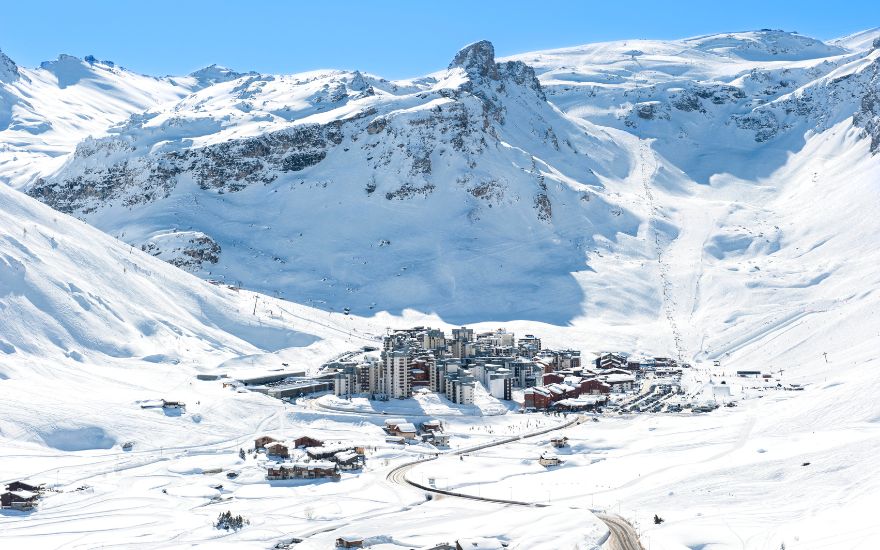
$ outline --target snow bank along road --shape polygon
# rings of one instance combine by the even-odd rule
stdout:
[[[410,486],[427,492],[465,499],[509,505],[535,507],[547,507],[547,504],[504,499],[498,499],[478,496],[452,491],[439,489],[412,481],[406,477],[407,472],[419,464],[437,459],[440,455],[421,459],[394,467],[387,475],[387,479],[393,483],[403,486]],[[607,544],[608,550],[643,550],[635,529],[624,519],[618,515],[608,514],[596,514],[597,518],[607,525],[610,532]],[[572,420],[558,425],[522,435],[505,438],[499,440],[449,452],[442,454],[449,455],[462,455],[466,453],[503,445],[577,425],[585,421],[585,417],[579,415]]]

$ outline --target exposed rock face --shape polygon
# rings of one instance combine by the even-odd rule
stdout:
[[[871,141],[870,149],[873,154],[880,152],[880,62],[876,61],[873,64],[871,77],[868,85],[868,89],[862,98],[860,109],[853,117],[853,123],[864,129]],[[877,45],[878,38],[875,42]]]
[[[58,180],[38,180],[28,192],[59,211],[69,213],[91,213],[108,202],[117,201],[128,207],[151,202],[168,196],[177,184],[177,177],[187,172],[202,189],[212,189],[221,193],[239,191],[252,184],[269,184],[280,173],[301,171],[322,161],[328,148],[341,142],[341,123],[333,122],[326,125],[302,125],[287,130],[245,139],[226,142],[202,148],[171,152],[152,157],[124,158],[107,166],[100,158],[120,151],[133,153],[135,149],[121,140],[88,140],[77,148],[74,158],[92,161],[79,175]]]
[[[477,81],[481,81],[485,79],[499,80],[498,66],[495,62],[494,47],[491,42],[483,40],[469,45],[465,47],[456,54],[449,66],[450,69],[457,67],[463,68],[470,77]]]
[[[9,83],[13,82],[19,78],[19,73],[17,65],[7,56],[0,50],[0,82],[4,82]]]
[[[217,264],[220,258],[221,248],[219,244],[206,234],[200,232],[186,231],[173,231],[155,235],[140,246],[142,250],[189,272],[197,272],[204,269],[204,264]]]
[[[164,153],[161,147],[147,153],[136,143],[144,138],[134,133],[150,123],[156,114],[133,117],[117,136],[86,140],[78,146],[68,169],[55,178],[37,180],[28,193],[65,213],[91,214],[113,202],[129,208],[169,197],[182,178],[191,178],[201,189],[234,194],[254,184],[266,185],[285,175],[318,166],[330,152],[346,141],[362,150],[369,169],[385,171],[393,164],[404,164],[403,179],[383,193],[387,199],[403,200],[431,195],[437,184],[433,179],[434,152],[448,148],[461,156],[468,167],[476,167],[477,160],[498,137],[498,125],[503,125],[508,107],[525,108],[535,112],[547,111],[546,98],[532,68],[519,61],[495,63],[493,45],[485,40],[464,48],[455,57],[449,68],[462,68],[470,78],[456,88],[444,88],[419,94],[422,100],[445,99],[430,109],[378,113],[374,106],[352,116],[322,124],[299,124],[284,130],[198,147],[175,147]],[[307,100],[318,109],[332,108],[371,97],[375,92],[363,74],[357,72],[325,82]],[[233,90],[251,100],[272,79],[235,73],[213,65],[191,75],[213,81],[240,78]],[[553,127],[538,116],[531,124],[536,137],[559,150],[559,142]],[[177,132],[191,122],[175,115],[163,124],[163,131]],[[541,208],[541,219],[549,218],[549,208]],[[374,177],[372,191],[378,188]],[[549,204],[547,196],[541,202]]]
[[[503,63],[496,63],[494,55],[494,48],[491,42],[484,40],[467,46],[458,52],[449,66],[450,69],[457,68],[464,69],[474,86],[466,88],[494,105],[498,101],[494,96],[486,97],[485,92],[497,93],[505,91],[503,81],[508,80],[517,86],[524,86],[535,92],[541,100],[547,100],[533,68],[520,61],[510,61]],[[486,90],[479,90],[480,86]]]

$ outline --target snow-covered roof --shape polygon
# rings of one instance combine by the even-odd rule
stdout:
[[[619,374],[611,374],[606,376],[605,377],[605,381],[610,384],[618,383],[622,383],[633,382],[634,380],[633,376],[629,375]]]
[[[279,464],[279,467],[284,468],[321,469],[335,469],[336,466],[334,462],[330,461],[313,461],[309,462],[292,462]]]
[[[346,452],[342,452],[335,455],[337,461],[343,462],[347,462],[358,458],[358,454],[353,451],[348,451]]]
[[[397,430],[403,432],[411,432],[415,433],[417,431],[414,424],[409,422],[397,424]]]

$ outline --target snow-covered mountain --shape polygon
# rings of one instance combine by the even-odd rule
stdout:
[[[626,178],[635,164],[627,148],[601,128],[565,115],[548,102],[531,68],[520,62],[496,63],[491,43],[479,42],[459,52],[447,70],[409,82],[390,82],[356,72],[327,71],[287,76],[251,75],[208,87],[175,104],[136,115],[101,139],[83,141],[57,174],[37,181],[28,192],[61,211],[73,213],[134,245],[203,276],[241,282],[243,286],[332,309],[367,313],[374,308],[398,311],[411,306],[460,321],[484,318],[528,318],[563,323],[580,314],[582,295],[571,273],[585,268],[584,259],[597,234],[607,239],[637,230],[639,220],[603,191],[604,180]]]
[[[768,175],[767,165],[753,162],[754,155],[772,156],[771,166],[778,166],[788,153],[802,150],[806,134],[820,132],[857,114],[856,125],[875,135],[869,111],[871,106],[863,104],[877,91],[872,79],[877,70],[879,53],[868,38],[831,44],[781,31],[761,31],[710,36],[670,42],[640,40],[605,43],[513,56],[535,67],[550,100],[568,114],[605,126],[616,127],[644,138],[656,139],[653,148],[699,183],[705,183],[715,174],[731,173],[751,180]],[[880,31],[874,31],[867,36],[880,37]]]
[[[880,30],[867,31],[829,42],[767,30],[666,41],[620,41],[495,59],[490,43],[463,48],[445,71],[396,83],[355,71],[322,71],[293,75],[240,74],[214,65],[183,78],[145,78],[99,60],[66,58],[29,71],[0,56],[0,177],[31,195],[0,186],[0,462],[6,475],[51,482],[60,488],[32,516],[0,515],[4,544],[96,547],[108,543],[156,547],[230,544],[264,549],[303,535],[303,547],[326,548],[344,527],[358,535],[391,526],[396,547],[435,545],[453,530],[492,529],[532,548],[558,548],[560,531],[578,539],[565,547],[593,548],[601,538],[588,510],[615,508],[633,522],[659,512],[667,523],[639,526],[655,548],[749,548],[865,546],[880,535],[870,513],[877,505],[878,402],[870,390],[880,379],[874,366],[880,321],[877,183],[880,179]],[[768,391],[708,415],[608,415],[572,428],[570,464],[548,471],[530,461],[546,440],[448,461],[450,473],[423,470],[432,480],[500,498],[554,498],[548,508],[469,508],[388,484],[386,470],[414,453],[383,448],[382,418],[313,409],[194,380],[199,372],[291,364],[307,368],[369,342],[388,327],[481,320],[480,331],[509,319],[507,329],[540,335],[547,347],[673,354],[694,362],[708,392],[735,369],[757,369],[806,386],[803,392]],[[270,487],[252,459],[239,460],[236,450],[266,430],[286,436],[303,431],[380,445],[367,470],[337,483]],[[543,414],[450,419],[463,445],[525,430]],[[213,529],[218,506],[246,514],[255,524],[237,534]],[[189,407],[182,417],[140,408],[142,401],[181,398]],[[202,280],[184,271],[284,297],[289,301]],[[236,482],[212,473],[218,467],[247,472]],[[121,450],[123,441],[136,441],[134,453]]]
[[[20,187],[31,183],[39,174],[56,169],[82,139],[104,135],[108,127],[124,121],[131,115],[167,102],[174,102],[203,87],[242,75],[222,67],[210,66],[183,77],[153,77],[135,73],[108,61],[97,60],[93,55],[82,58],[61,54],[56,60],[44,62],[36,69],[22,68],[0,51],[0,182]]]
[[[431,310],[453,322],[493,319],[528,319],[561,323],[599,319],[643,331],[645,326],[663,326],[668,348],[688,324],[669,297],[669,267],[655,259],[672,250],[693,221],[689,210],[704,212],[722,196],[704,185],[733,177],[759,183],[773,177],[814,137],[834,129],[869,138],[871,158],[878,140],[876,31],[828,43],[788,32],[764,30],[671,41],[622,41],[525,54],[498,63],[489,42],[474,43],[457,54],[448,69],[415,80],[392,82],[358,72],[322,71],[286,76],[230,73],[209,68],[193,78],[210,85],[179,100],[140,113],[108,129],[105,137],[83,140],[57,171],[35,181],[28,192],[60,210],[71,213],[141,249],[206,278],[215,278],[334,311]],[[739,231],[715,219],[723,246],[730,238]],[[708,257],[722,254],[707,244]],[[772,255],[776,243],[761,252]]]
[[[415,80],[392,82],[355,71],[321,71],[287,76],[234,73],[216,66],[167,82],[199,89],[178,100],[153,107],[105,130],[106,136],[82,140],[59,168],[26,187],[30,194],[151,254],[194,273],[327,309],[365,314],[409,308],[436,313],[450,322],[522,319],[578,326],[590,343],[608,342],[592,333],[637,336],[642,346],[685,356],[721,356],[770,326],[814,307],[828,280],[855,285],[846,273],[851,266],[837,249],[816,255],[822,260],[802,266],[796,258],[823,239],[802,234],[821,233],[836,241],[849,231],[870,232],[870,190],[851,182],[871,180],[877,172],[879,31],[868,31],[827,43],[793,33],[765,30],[668,41],[621,41],[524,54],[498,62],[488,41],[469,45],[455,56],[448,69]],[[810,197],[831,193],[823,206],[842,200],[862,213],[836,221],[820,213],[791,226],[810,206],[788,200],[810,190]],[[766,293],[767,312],[755,307],[731,318],[718,318],[717,305]],[[846,194],[838,191],[843,171],[849,174]]]

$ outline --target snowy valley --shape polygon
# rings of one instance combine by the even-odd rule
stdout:
[[[571,548],[874,548],[880,532],[870,514],[880,503],[874,455],[880,450],[880,405],[869,389],[880,382],[875,364],[880,328],[880,202],[880,29],[825,42],[790,32],[763,30],[666,41],[634,40],[593,44],[497,59],[491,42],[468,44],[441,71],[397,82],[359,71],[330,70],[288,75],[241,73],[215,66],[181,77],[141,76],[105,60],[65,56],[29,70],[0,53],[0,359],[0,482],[43,484],[44,492],[32,511],[0,510],[0,544],[11,548],[214,547],[328,549],[349,540],[377,550],[416,548]],[[615,373],[598,368],[606,351],[677,361],[682,404],[733,403],[704,414],[649,395],[662,378],[650,363],[599,407],[572,393],[569,409],[534,405],[534,387],[608,382]],[[474,374],[487,361],[534,361],[540,372],[512,384],[512,400],[478,379],[469,400],[446,392],[427,373],[442,357]],[[448,334],[465,324],[481,335],[540,336],[545,352],[468,348],[471,339],[432,341],[421,328],[395,344],[393,335],[420,325]],[[401,375],[418,390],[358,374],[357,367],[394,355],[425,361]],[[282,378],[296,371],[296,384],[323,380],[314,392],[258,391],[239,381]],[[310,478],[328,460],[314,446],[355,453],[360,466]],[[217,529],[218,514],[228,511],[248,521],[241,528]],[[551,362],[547,350],[567,350],[566,366]],[[410,426],[429,439],[399,438]],[[292,442],[282,458],[268,447]],[[571,370],[573,357],[593,372]],[[296,475],[272,469],[296,463]],[[441,419],[443,435],[424,426]],[[634,404],[664,402],[655,412]],[[401,394],[375,400],[387,387]]]

